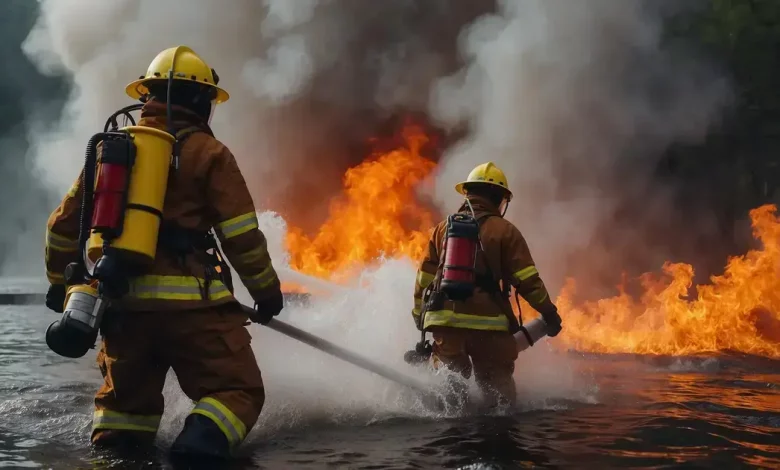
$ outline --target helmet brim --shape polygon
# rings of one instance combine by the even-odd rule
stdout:
[[[146,84],[152,81],[167,81],[167,78],[142,78],[134,81],[127,85],[125,91],[127,95],[136,100],[149,92]],[[184,80],[216,88],[217,94],[215,101],[217,104],[225,102],[229,100],[230,96],[228,92],[218,86],[191,80]],[[174,79],[178,81],[183,79]]]
[[[479,184],[495,186],[505,190],[508,196],[506,200],[511,201],[513,197],[513,193],[509,189],[502,185],[498,184],[494,182],[486,181],[464,181],[455,185],[455,190],[462,195],[466,195],[465,185],[469,184],[474,185],[481,185]]]

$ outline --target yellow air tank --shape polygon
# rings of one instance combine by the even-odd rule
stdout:
[[[131,171],[122,232],[120,236],[110,242],[110,246],[117,251],[123,259],[136,266],[148,266],[154,262],[171,161],[175,137],[164,131],[144,126],[129,126],[119,130],[129,133],[135,148],[135,159]],[[103,255],[103,236],[93,231],[90,237],[87,251],[89,260],[94,263]],[[98,160],[97,178],[100,178],[100,164]]]

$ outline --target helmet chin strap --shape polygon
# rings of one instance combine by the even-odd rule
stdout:
[[[207,120],[207,124],[210,128],[215,111],[216,105],[216,99],[215,99],[211,101],[211,105],[209,115]]]
[[[500,212],[501,217],[503,218],[507,211],[509,204],[509,200],[506,198],[504,198],[498,208]],[[474,211],[470,201],[468,198],[469,194],[466,190],[464,196],[465,202],[469,208],[473,216]]]
[[[500,207],[499,206],[499,210],[501,211],[501,217],[503,218],[505,215],[509,205],[509,201],[505,198],[505,200],[504,198]],[[503,210],[501,210],[501,205],[502,206],[503,206]]]

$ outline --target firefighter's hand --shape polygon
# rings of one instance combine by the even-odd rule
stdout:
[[[249,317],[252,322],[259,323],[264,325],[270,322],[272,318],[278,315],[283,308],[283,296],[281,290],[276,290],[271,296],[258,302],[256,300],[254,307],[254,314]]]
[[[552,309],[542,314],[542,318],[547,326],[547,335],[550,337],[555,337],[561,332],[562,328],[562,320],[557,311],[557,309]]]
[[[64,309],[64,303],[66,295],[66,288],[64,284],[54,284],[49,287],[46,295],[45,302],[46,307],[57,313],[63,313]]]

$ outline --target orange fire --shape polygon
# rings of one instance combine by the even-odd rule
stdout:
[[[564,322],[564,331],[551,343],[560,348],[594,352],[681,355],[730,351],[780,358],[780,220],[775,215],[776,208],[769,205],[750,211],[755,235],[764,247],[730,259],[723,274],[712,278],[710,284],[697,286],[695,299],[687,296],[693,277],[693,266],[680,263],[665,263],[661,276],[646,274],[640,278],[644,293],[638,298],[633,298],[622,289],[617,296],[593,302],[575,303],[576,282],[569,279],[556,302]],[[348,170],[344,178],[344,193],[331,203],[329,217],[313,237],[308,237],[300,229],[290,228],[286,242],[292,268],[303,273],[335,281],[349,278],[359,270],[381,258],[408,257],[417,260],[422,258],[430,229],[435,222],[433,214],[418,203],[414,191],[434,169],[435,164],[419,152],[429,139],[420,127],[407,124],[402,133],[403,143],[392,151],[376,150],[361,164]]]
[[[591,352],[681,355],[734,351],[780,359],[780,226],[780,220],[775,216],[776,206],[765,205],[750,212],[755,237],[762,242],[763,248],[729,260],[723,274],[712,278],[709,284],[696,286],[697,296],[693,299],[687,298],[694,274],[692,265],[678,263],[665,263],[662,278],[646,275],[641,278],[645,293],[638,299],[632,298],[623,291],[615,297],[575,306],[571,300],[577,286],[570,279],[557,301],[565,326],[558,343],[572,349]]]
[[[430,140],[421,127],[409,124],[402,130],[403,144],[394,150],[386,151],[375,150],[363,163],[348,170],[344,178],[344,193],[331,203],[328,218],[312,239],[298,229],[291,228],[286,239],[286,246],[290,255],[290,266],[300,272],[332,280],[348,277],[352,272],[382,257],[390,258],[403,257],[420,259],[428,242],[428,234],[434,223],[432,213],[419,205],[415,198],[415,190],[434,168],[436,163],[420,155],[421,148]]]

